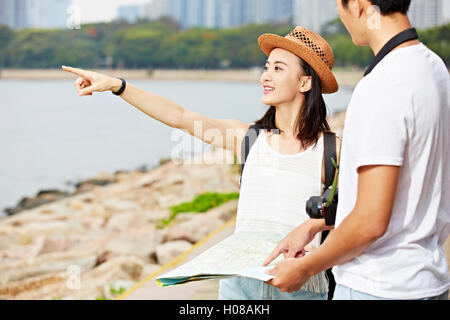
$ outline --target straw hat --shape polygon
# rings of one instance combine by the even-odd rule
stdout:
[[[335,93],[338,89],[338,84],[331,70],[334,64],[334,56],[331,48],[327,42],[319,35],[303,27],[298,26],[289,34],[283,38],[283,37],[273,34],[263,34],[258,39],[258,43],[264,53],[269,56],[272,50],[276,48],[281,48],[295,54],[309,64],[315,71],[318,75],[321,81],[322,93]]]

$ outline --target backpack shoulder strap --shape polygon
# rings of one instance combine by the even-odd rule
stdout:
[[[324,133],[324,154],[325,176],[325,190],[329,188],[333,183],[336,169],[332,163],[331,158],[333,158],[337,164],[336,141],[336,137],[335,133]]]
[[[243,139],[241,147],[241,175],[240,182],[241,184],[242,175],[247,158],[251,148],[255,142],[261,130],[260,126],[256,124],[255,124],[251,126],[250,126],[246,134]]]

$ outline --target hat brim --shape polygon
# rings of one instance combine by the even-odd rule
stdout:
[[[339,87],[336,78],[330,69],[312,50],[305,45],[298,44],[286,38],[273,34],[263,34],[258,39],[258,43],[263,52],[268,56],[269,56],[273,49],[278,48],[284,49],[295,54],[309,64],[315,71],[318,75],[321,81],[321,92],[328,94],[337,92]]]

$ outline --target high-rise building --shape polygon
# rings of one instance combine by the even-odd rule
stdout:
[[[237,27],[245,23],[246,0],[222,0],[217,8],[218,8],[218,27],[223,28]]]
[[[28,0],[14,0],[14,8],[13,15],[14,23],[13,28],[18,29],[22,29],[32,27],[34,23],[32,16],[32,11],[37,9],[34,8],[36,4],[34,1]]]
[[[35,28],[65,28],[68,17],[67,11],[71,3],[71,0],[0,0],[0,24],[5,24],[14,29]]]
[[[148,0],[149,2],[144,6],[144,16],[152,20],[157,19],[163,16],[169,16],[178,21],[182,29],[198,26],[213,28],[227,28],[240,26],[245,24],[282,23],[289,23],[304,26],[316,32],[320,32],[322,27],[328,22],[338,17],[338,13],[336,5],[333,1],[329,0]],[[441,2],[444,0],[433,0]],[[424,2],[424,0],[415,0],[420,1]]]
[[[274,8],[276,1],[266,0],[245,0],[246,4],[245,9],[245,23],[263,24],[275,20],[275,15]]]
[[[188,0],[170,0],[171,13],[171,17],[175,20],[178,21],[182,29],[185,29],[187,25],[187,10]]]
[[[142,14],[143,18],[146,18],[150,20],[156,20],[162,17],[170,17],[172,16],[171,7],[171,0],[150,0],[150,1],[142,6]]]
[[[450,1],[443,1],[443,19],[442,23],[445,24],[450,23]]]
[[[31,22],[32,26],[42,28],[65,28],[67,23],[68,17],[68,13],[67,11],[71,4],[71,0],[31,0],[30,8]]]
[[[412,0],[410,9],[408,15],[410,18],[413,26],[419,29],[423,29],[432,27],[440,25],[444,22],[444,5],[443,0]]]
[[[14,0],[1,0],[0,3],[0,25],[6,25],[11,28],[15,28],[14,11]]]
[[[219,22],[220,22],[219,18],[220,16],[219,12],[220,0],[204,0],[204,26],[207,28],[214,28],[219,26]]]
[[[246,3],[245,16],[244,23],[256,23],[258,24],[271,23],[288,22],[292,20],[293,12],[293,0],[279,0],[275,1],[269,0],[244,0]]]
[[[185,24],[182,26],[185,28],[189,28],[193,27],[202,26],[204,25],[204,0],[189,0],[186,4]]]
[[[118,19],[120,20],[124,20],[130,23],[134,23],[140,18],[141,14],[141,6],[137,5],[128,5],[124,6],[119,6],[118,9]]]
[[[293,9],[294,13],[293,20],[294,24],[305,27],[315,32],[319,33],[324,25],[328,22],[338,17],[337,7],[334,1],[326,0],[294,0],[294,7]]]
[[[277,0],[279,1],[275,1],[275,12],[277,13],[276,17],[275,22],[282,23],[289,23],[293,22],[294,12],[294,1],[292,0]]]
[[[152,4],[166,2],[165,11],[170,11],[170,16],[179,22],[183,29],[197,26],[201,26],[211,28],[227,28],[240,26],[244,24],[257,23],[291,22],[293,15],[293,0],[279,0],[275,1],[271,0],[152,0]],[[153,10],[153,16],[145,15],[151,19],[158,19],[161,15],[159,10]],[[147,5],[146,13],[152,5]]]

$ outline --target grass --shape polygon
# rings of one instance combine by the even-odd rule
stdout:
[[[167,219],[162,219],[158,221],[157,229],[162,229],[166,227],[180,214],[188,212],[192,212],[203,213],[215,207],[219,206],[228,201],[239,198],[239,193],[234,192],[226,194],[214,193],[205,193],[198,196],[192,201],[183,203],[170,207],[171,212],[171,216]]]
[[[126,290],[126,288],[122,287],[121,287],[117,290],[113,288],[115,287],[110,286],[110,290],[111,294],[118,295],[119,295],[123,294]]]
[[[122,287],[120,287],[117,291],[111,284],[110,286],[110,293],[116,296],[123,294],[126,290],[126,288]],[[97,297],[96,300],[111,300],[113,299],[109,299],[103,296],[99,296],[101,297]]]

